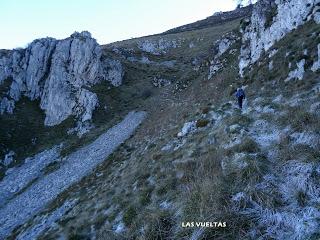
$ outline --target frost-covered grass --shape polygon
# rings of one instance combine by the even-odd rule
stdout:
[[[258,222],[251,229],[249,233],[252,237],[263,236],[267,238],[286,239],[307,239],[318,234],[320,212],[318,208],[320,199],[319,180],[319,165],[312,163],[305,163],[297,161],[290,161],[282,166],[273,169],[272,173],[265,175],[262,181],[255,186],[260,195],[266,194],[271,205],[266,204],[266,200],[261,198],[254,199],[253,196],[245,193],[238,193],[233,198],[236,210]],[[247,202],[244,208],[241,202]]]
[[[259,170],[260,176],[251,181],[252,176],[259,176],[251,171],[250,178],[239,176],[238,181],[243,180],[232,196],[234,211],[244,217],[244,221],[249,223],[245,236],[254,239],[260,238],[267,239],[317,239],[319,235],[319,178],[319,158],[319,116],[314,112],[310,111],[311,105],[317,103],[316,94],[313,90],[317,83],[317,76],[311,72],[308,64],[304,65],[306,72],[302,80],[295,80],[289,83],[284,82],[291,68],[285,66],[291,61],[293,65],[299,60],[298,55],[308,48],[309,55],[308,62],[313,57],[320,27],[311,22],[306,25],[295,30],[273,47],[278,51],[271,57],[274,62],[281,63],[283,67],[275,69],[270,73],[267,66],[270,60],[267,52],[250,74],[246,81],[251,82],[251,88],[256,89],[260,98],[250,104],[254,111],[247,111],[256,121],[249,127],[250,135],[261,147],[261,153],[265,156],[259,161],[265,163],[265,168]],[[285,58],[288,45],[293,50],[291,57]],[[252,93],[248,93],[249,97],[253,97]]]

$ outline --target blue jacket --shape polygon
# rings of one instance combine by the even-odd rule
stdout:
[[[239,88],[241,89],[237,90],[236,95],[237,98],[240,98],[242,96],[244,98],[245,98],[245,94],[243,89]]]

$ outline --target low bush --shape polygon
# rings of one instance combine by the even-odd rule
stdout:
[[[210,121],[206,119],[201,119],[196,122],[196,126],[197,128],[201,128],[206,127],[209,123]]]
[[[126,226],[130,226],[133,221],[137,215],[137,213],[134,207],[133,206],[129,206],[128,210],[127,208],[123,216],[123,220]]]

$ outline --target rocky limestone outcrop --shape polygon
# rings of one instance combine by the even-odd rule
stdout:
[[[119,86],[123,83],[122,82],[124,75],[124,70],[122,65],[120,61],[108,58],[104,60],[105,73],[106,79],[108,79],[114,87],[115,86]]]
[[[239,36],[236,35],[232,32],[223,36],[218,40],[214,43],[213,50],[213,60],[210,61],[210,65],[209,69],[208,80],[210,80],[218,71],[224,67],[224,63],[225,61],[224,59],[220,59],[221,56],[229,50],[236,41],[240,40]],[[228,53],[232,54],[235,53],[231,51]]]
[[[190,122],[186,122],[181,130],[182,131],[177,134],[178,137],[182,137],[188,135],[188,134],[196,129],[196,122],[194,121]]]
[[[141,41],[138,42],[138,48],[143,51],[155,55],[167,54],[168,50],[180,47],[183,41],[183,40],[180,39],[176,40],[170,40],[162,38],[157,39],[159,40],[149,40],[149,39]]]
[[[243,34],[240,60],[239,65],[239,72],[242,77],[245,68],[256,62],[264,51],[268,51],[275,42],[283,38],[287,33],[308,21],[313,20],[319,23],[319,18],[320,0],[261,0],[254,6],[251,18],[243,21],[241,31]]]
[[[285,82],[290,81],[288,80],[295,79],[302,80],[305,72],[305,64],[306,60],[304,59],[303,59],[297,63],[297,68],[294,70],[288,73],[290,74],[288,76],[286,80],[285,78]]]
[[[3,52],[0,56],[0,85],[6,82],[11,81],[9,89],[4,95],[0,96],[0,113],[12,113],[16,102],[23,96],[27,97],[31,100],[40,99],[40,108],[45,111],[46,118],[44,124],[48,126],[57,125],[70,116],[74,116],[82,122],[90,120],[94,109],[98,106],[98,99],[96,94],[88,90],[87,88],[103,80],[107,80],[116,86],[121,85],[123,74],[123,70],[120,62],[116,62],[107,64],[101,60],[102,54],[101,48],[89,32],[84,31],[80,33],[76,32],[68,38],[61,40],[50,38],[39,39],[34,41],[25,49],[20,49]]]

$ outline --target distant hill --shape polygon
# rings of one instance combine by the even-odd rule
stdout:
[[[214,26],[228,22],[236,19],[250,16],[250,15],[252,11],[253,5],[248,6],[236,9],[232,11],[224,12],[218,12],[209,17],[205,19],[201,20],[195,22],[171,29],[163,33],[164,34],[176,33],[180,32],[191,31],[193,30],[206,28]]]

